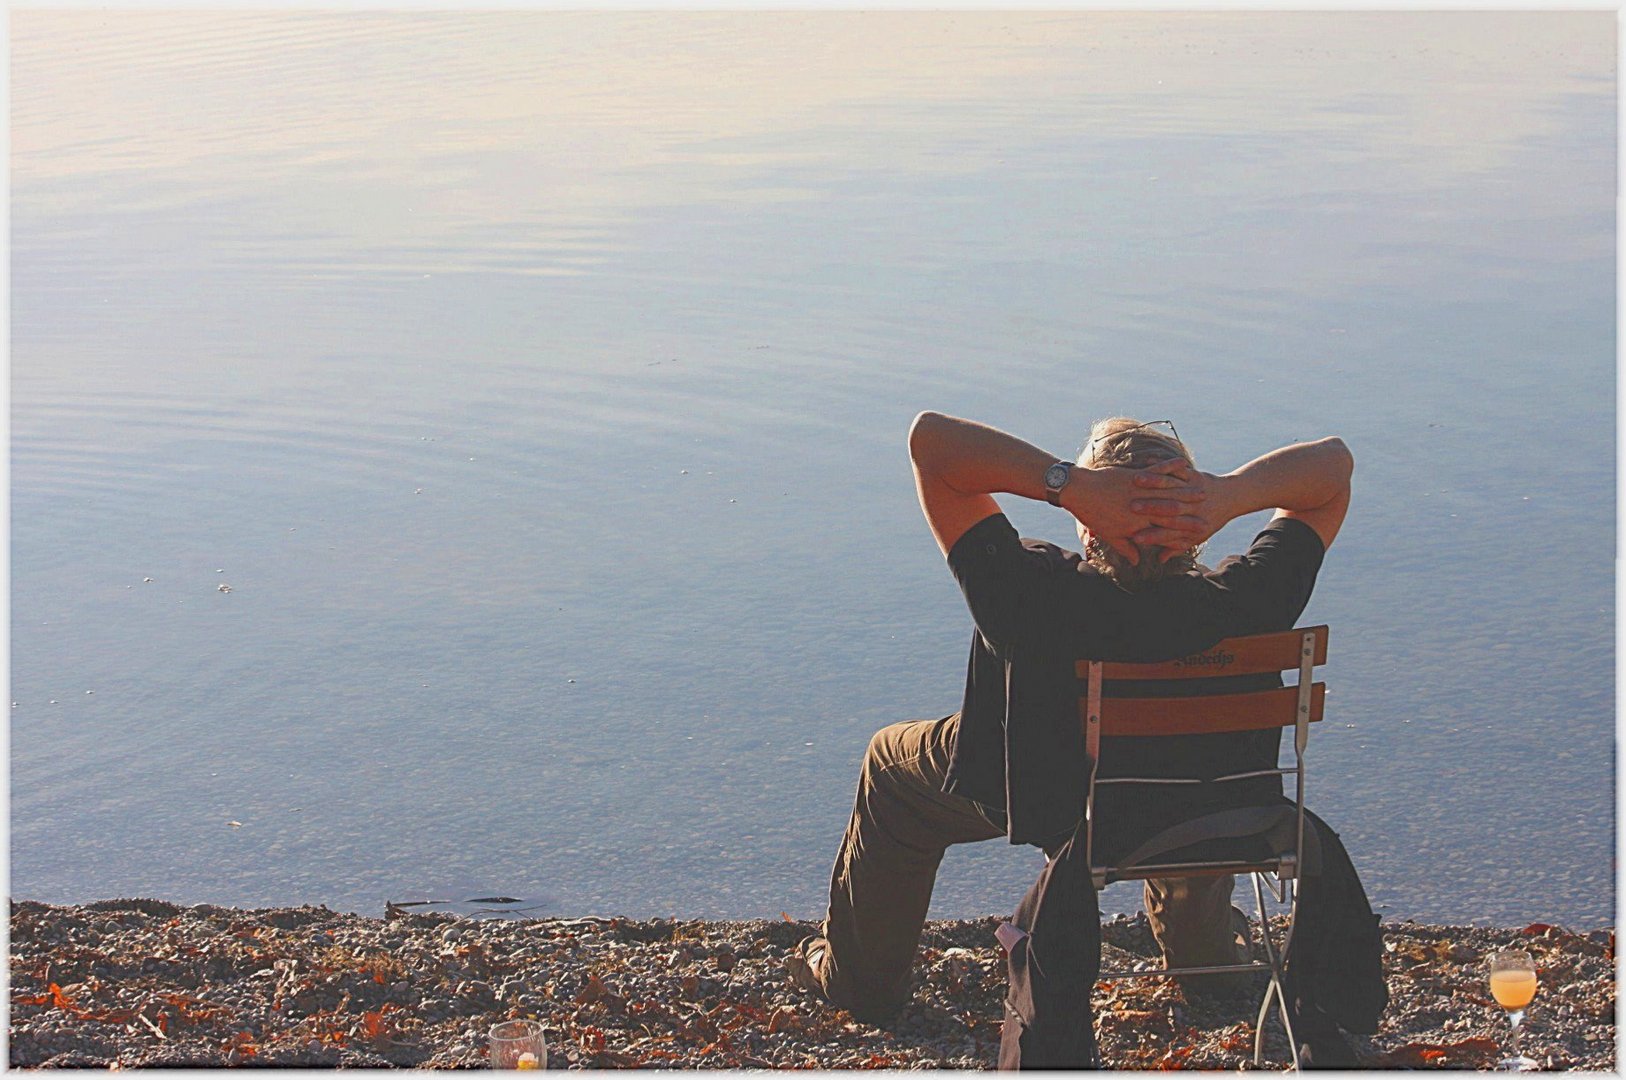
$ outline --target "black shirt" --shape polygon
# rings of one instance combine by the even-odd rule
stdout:
[[[1043,541],[1020,539],[1004,514],[994,514],[971,527],[947,555],[975,623],[960,725],[943,790],[1004,811],[1011,843],[1047,844],[1073,830],[1082,813],[1087,776],[1087,757],[1077,709],[1079,685],[1073,664],[1081,658],[1126,662],[1160,661],[1201,651],[1227,637],[1290,629],[1308,602],[1325,550],[1314,530],[1295,518],[1275,518],[1242,556],[1229,558],[1213,571],[1191,570],[1128,593],[1074,552]],[[1190,764],[1204,776],[1275,766],[1280,731],[1200,736],[1191,740],[1103,739],[1101,775],[1155,775],[1172,765]],[[1210,680],[1186,680],[1147,691],[1172,695],[1212,689]],[[1097,821],[1114,820],[1109,787],[1098,793]],[[1280,686],[1280,676],[1244,677]],[[1267,792],[1280,793],[1279,781],[1269,779]]]

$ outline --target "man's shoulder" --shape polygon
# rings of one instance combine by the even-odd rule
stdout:
[[[1297,518],[1278,517],[1272,519],[1254,538],[1247,550],[1240,554],[1226,556],[1213,568],[1200,571],[1201,576],[1208,579],[1221,578],[1233,568],[1262,561],[1283,561],[1290,560],[1302,563],[1313,563],[1318,569],[1325,555],[1325,547],[1314,529]]]
[[[1227,617],[1223,620],[1228,634],[1266,632],[1289,628],[1298,620],[1310,598],[1326,551],[1316,531],[1295,518],[1275,518],[1259,532],[1245,554],[1225,558],[1216,568],[1189,575]]]

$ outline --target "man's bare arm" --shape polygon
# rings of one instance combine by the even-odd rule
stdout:
[[[1277,509],[1277,517],[1295,517],[1311,527],[1328,547],[1339,531],[1349,505],[1353,457],[1341,439],[1332,436],[1317,441],[1290,445],[1266,454],[1231,472],[1220,476],[1176,469],[1175,475],[1205,488],[1208,498],[1202,505],[1171,513],[1164,499],[1133,503],[1132,509],[1144,509],[1163,527],[1142,537],[1171,551],[1204,541],[1234,518],[1265,509]]]
[[[1059,458],[1009,434],[976,422],[929,411],[918,415],[910,428],[909,447],[921,506],[941,550],[946,554],[970,527],[1001,510],[991,495],[1003,492],[1041,501],[1046,495],[1042,475]],[[1142,498],[1145,506],[1168,517],[1205,497],[1193,483],[1168,476],[1169,469],[1161,466],[1143,470],[1076,468],[1060,496],[1061,506],[1087,525],[1093,533],[1134,562],[1139,558],[1131,537],[1155,524],[1147,509],[1129,510],[1131,500]]]

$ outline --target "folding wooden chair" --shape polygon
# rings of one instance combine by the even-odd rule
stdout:
[[[1326,662],[1328,627],[1322,626],[1227,639],[1205,652],[1161,663],[1131,664],[1084,660],[1076,664],[1082,687],[1080,706],[1091,767],[1086,812],[1093,878],[1098,891],[1116,880],[1249,874],[1259,912],[1264,961],[1172,969],[1182,975],[1267,971],[1269,981],[1256,1023],[1254,1064],[1262,1064],[1264,1025],[1274,1000],[1297,1068],[1299,1050],[1282,985],[1283,964],[1296,922],[1299,897],[1295,884],[1305,857],[1314,858],[1314,835],[1308,853],[1305,846],[1305,754],[1309,724],[1322,719],[1326,684],[1313,681],[1314,668]],[[1110,865],[1097,865],[1095,842],[1096,787],[1109,784],[1173,785],[1226,784],[1265,776],[1295,776],[1295,804],[1219,811],[1168,827]],[[1182,736],[1288,727],[1294,727],[1294,766],[1205,778],[1097,776],[1103,736]],[[1274,673],[1298,671],[1298,685],[1243,692],[1205,692],[1193,697],[1102,697],[1103,681],[1156,681]],[[1191,858],[1191,851],[1242,838],[1266,838],[1271,856],[1263,859]],[[1279,943],[1273,942],[1265,900],[1267,876],[1278,902],[1288,907],[1288,919]],[[1170,975],[1170,969],[1101,972],[1101,980]],[[1185,857],[1170,857],[1185,848]]]

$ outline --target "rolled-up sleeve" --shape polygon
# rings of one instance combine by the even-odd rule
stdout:
[[[958,583],[978,631],[993,652],[1004,658],[1023,634],[1023,598],[1032,591],[1026,584],[1036,570],[1016,531],[1003,513],[989,516],[967,530],[954,545],[947,557],[948,564]]]
[[[1225,561],[1210,579],[1219,589],[1232,623],[1230,634],[1266,632],[1293,626],[1308,602],[1326,551],[1315,530],[1296,518],[1279,517],[1259,533],[1245,555]]]

